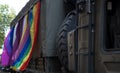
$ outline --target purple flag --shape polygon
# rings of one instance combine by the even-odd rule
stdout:
[[[9,32],[7,36],[4,41],[4,45],[3,52],[1,58],[2,59],[1,62],[2,66],[9,66],[10,64],[10,62],[12,54],[12,49],[13,45],[12,47],[13,41],[13,36],[14,28],[12,28]]]

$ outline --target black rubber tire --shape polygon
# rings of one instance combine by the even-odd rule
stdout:
[[[63,67],[67,69],[68,69],[68,51],[67,38],[67,33],[72,30],[76,28],[76,20],[75,22],[76,18],[76,13],[73,11],[69,13],[66,17],[62,25],[61,25],[57,35],[57,40],[56,41],[58,52],[58,56]]]
[[[76,4],[76,0],[64,0],[64,2],[69,4],[74,5]]]
[[[68,14],[71,10],[75,10],[76,8],[76,0],[64,0],[64,4],[65,8],[64,6],[66,14]]]

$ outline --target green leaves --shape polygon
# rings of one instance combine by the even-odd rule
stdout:
[[[0,46],[1,47],[1,44],[2,46],[4,40],[5,34],[7,30],[10,26],[10,23],[16,15],[15,16],[15,12],[12,8],[11,10],[8,5],[0,5]],[[0,48],[0,49],[1,49],[1,48]]]

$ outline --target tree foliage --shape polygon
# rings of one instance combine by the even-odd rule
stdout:
[[[11,10],[8,5],[0,5],[0,47],[1,49],[1,44],[2,46],[4,40],[5,34],[10,25],[10,23],[16,15],[15,16],[15,12],[12,8]]]

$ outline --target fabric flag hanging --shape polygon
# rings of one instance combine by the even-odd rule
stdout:
[[[15,27],[11,28],[7,36],[4,41],[4,46],[1,58],[1,62],[2,66],[7,67],[5,66],[10,66],[11,58],[12,54],[12,50],[13,44],[12,46],[13,40],[14,28]]]
[[[18,47],[14,53],[13,52],[12,59],[14,62],[15,64],[15,60],[17,63],[17,59],[24,46],[25,42],[26,43],[29,33],[30,28],[29,30],[27,19],[28,19],[28,15],[26,15],[25,17],[24,15],[23,22],[24,27],[20,29],[24,29],[22,31],[22,36],[21,34],[20,41]],[[20,33],[19,32],[19,34],[20,34]]]
[[[15,60],[15,57],[13,56],[16,52],[17,48],[18,49],[21,36],[22,32],[21,29],[22,31],[23,21],[23,17],[15,26],[14,30],[13,43],[12,58],[11,61],[11,66],[12,64]]]
[[[21,37],[20,40],[18,48],[15,52],[12,57],[14,61],[12,65],[12,68],[15,70],[21,70],[21,71],[25,70],[30,60],[30,58],[34,49],[34,47],[37,37],[38,29],[40,14],[40,2],[39,2],[35,5],[34,6],[24,18],[23,25],[23,29],[22,33],[23,32]]]

